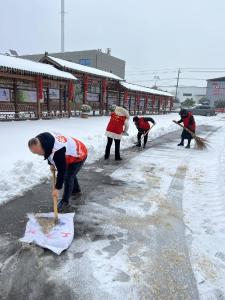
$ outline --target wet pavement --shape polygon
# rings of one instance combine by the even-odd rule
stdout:
[[[179,139],[180,130],[161,137],[149,143],[145,151],[133,147],[122,152],[123,161],[115,162],[112,157],[109,161],[100,160],[83,168],[78,176],[84,193],[79,199],[74,200],[75,216],[75,236],[74,241],[69,250],[58,256],[35,246],[18,243],[18,238],[23,236],[26,224],[26,214],[30,212],[47,212],[52,210],[51,191],[51,182],[40,184],[24,195],[13,200],[1,207],[0,230],[0,299],[20,300],[29,299],[83,299],[87,300],[112,299],[186,299],[198,299],[198,293],[189,258],[188,249],[186,242],[182,211],[182,193],[186,170],[183,161],[187,163],[190,152],[181,151],[178,158],[173,156],[174,147]],[[126,182],[126,177],[118,179],[110,176],[115,170],[136,171],[130,167],[130,162],[138,158],[140,153],[146,156],[146,165],[143,169],[144,185],[136,186]],[[163,164],[167,159],[174,162],[174,169],[170,175]],[[217,129],[209,126],[200,126],[201,134]],[[164,185],[163,180],[168,181],[168,188],[166,192],[162,191]],[[156,201],[159,208],[152,214]]]

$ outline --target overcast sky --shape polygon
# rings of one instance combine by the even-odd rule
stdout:
[[[158,76],[162,79],[157,84],[168,86],[175,85],[178,67],[183,68],[180,78],[193,78],[197,80],[182,79],[179,84],[205,85],[205,81],[199,79],[217,77],[225,75],[225,0],[219,0],[107,0],[65,0],[66,15],[65,26],[65,51],[95,49],[100,48],[104,49],[108,47],[112,49],[112,54],[126,61],[127,80],[145,85],[152,85],[154,76]],[[1,0],[0,5],[1,20],[0,33],[0,53],[4,53],[9,49],[15,49],[20,54],[28,54],[60,51],[60,0]],[[224,68],[224,72],[210,73],[187,72],[184,68]]]

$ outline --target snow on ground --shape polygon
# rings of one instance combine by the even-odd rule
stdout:
[[[224,299],[225,293],[225,244],[224,240],[225,234],[225,203],[224,199],[225,191],[225,133],[225,119],[213,123],[213,125],[222,126],[221,129],[209,136],[211,146],[208,151],[200,153],[194,152],[188,164],[187,174],[183,200],[185,216],[185,222],[187,226],[187,236],[191,245],[191,255],[192,265],[198,284],[200,298],[205,300],[212,299]]]
[[[225,189],[225,118],[221,117],[207,122],[214,127],[209,135],[205,137],[210,141],[210,146],[207,151],[192,151],[188,152],[184,149],[173,146],[173,151],[168,145],[164,153],[155,149],[151,149],[136,157],[129,162],[129,165],[119,169],[111,175],[118,180],[124,180],[132,186],[136,186],[137,189],[146,184],[146,178],[145,174],[148,168],[151,174],[153,171],[152,164],[154,163],[157,168],[157,175],[160,180],[160,195],[153,194],[155,199],[168,199],[168,190],[171,179],[170,175],[174,174],[176,167],[180,166],[186,170],[186,175],[184,181],[183,200],[184,218],[186,229],[186,236],[192,267],[196,280],[200,299],[205,300],[224,299],[225,295],[225,244],[224,240],[225,228],[225,203],[224,199]],[[156,200],[151,199],[152,210],[148,212],[154,216],[163,209],[164,204],[155,202]],[[153,191],[148,190],[143,198],[149,198]],[[129,215],[132,214],[132,206],[125,212]],[[166,218],[168,222],[170,213]],[[135,210],[136,215],[140,214]]]
[[[0,151],[1,161],[0,172],[1,170],[0,181],[0,204],[20,194],[49,177],[49,172],[47,164],[43,162],[43,159],[30,153],[27,147],[27,141],[31,138],[42,132],[51,130],[61,132],[64,134],[70,135],[82,140],[87,145],[89,152],[88,163],[92,162],[103,156],[106,142],[106,138],[104,134],[109,118],[110,117],[92,117],[88,119],[75,118],[67,119],[48,120],[11,122],[0,123],[0,133],[2,140]],[[170,114],[166,115],[155,115],[154,118],[158,124],[152,129],[151,136],[152,139],[172,131],[178,129],[176,125],[171,122],[174,118],[178,119],[178,114]],[[126,148],[132,145],[135,140],[136,130],[131,117],[130,124],[129,137],[124,137],[122,141],[122,149]],[[199,124],[211,121],[219,117],[200,117],[199,115],[196,119]]]

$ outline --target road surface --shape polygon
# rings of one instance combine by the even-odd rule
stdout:
[[[112,159],[108,161],[101,160],[90,165],[86,165],[80,173],[80,182],[84,192],[83,196],[78,200],[74,201],[75,211],[75,237],[70,249],[58,257],[49,251],[32,245],[21,244],[17,239],[23,236],[27,219],[25,215],[29,212],[47,212],[51,210],[50,182],[39,185],[24,195],[9,202],[1,207],[0,230],[0,299],[20,300],[53,299],[105,300],[118,299],[153,299],[178,300],[199,299],[196,282],[192,270],[189,257],[189,250],[185,237],[185,226],[183,221],[182,198],[186,172],[192,150],[183,149],[175,154],[176,145],[179,140],[180,130],[161,137],[149,143],[148,147],[144,152],[134,147],[123,152],[123,162],[116,162]],[[219,128],[210,126],[200,126],[199,133],[204,135]]]

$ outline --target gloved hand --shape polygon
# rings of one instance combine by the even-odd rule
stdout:
[[[50,165],[50,171],[52,172],[56,171],[56,169],[54,165]]]
[[[125,131],[124,131],[122,135],[127,136],[129,136],[129,133]]]

